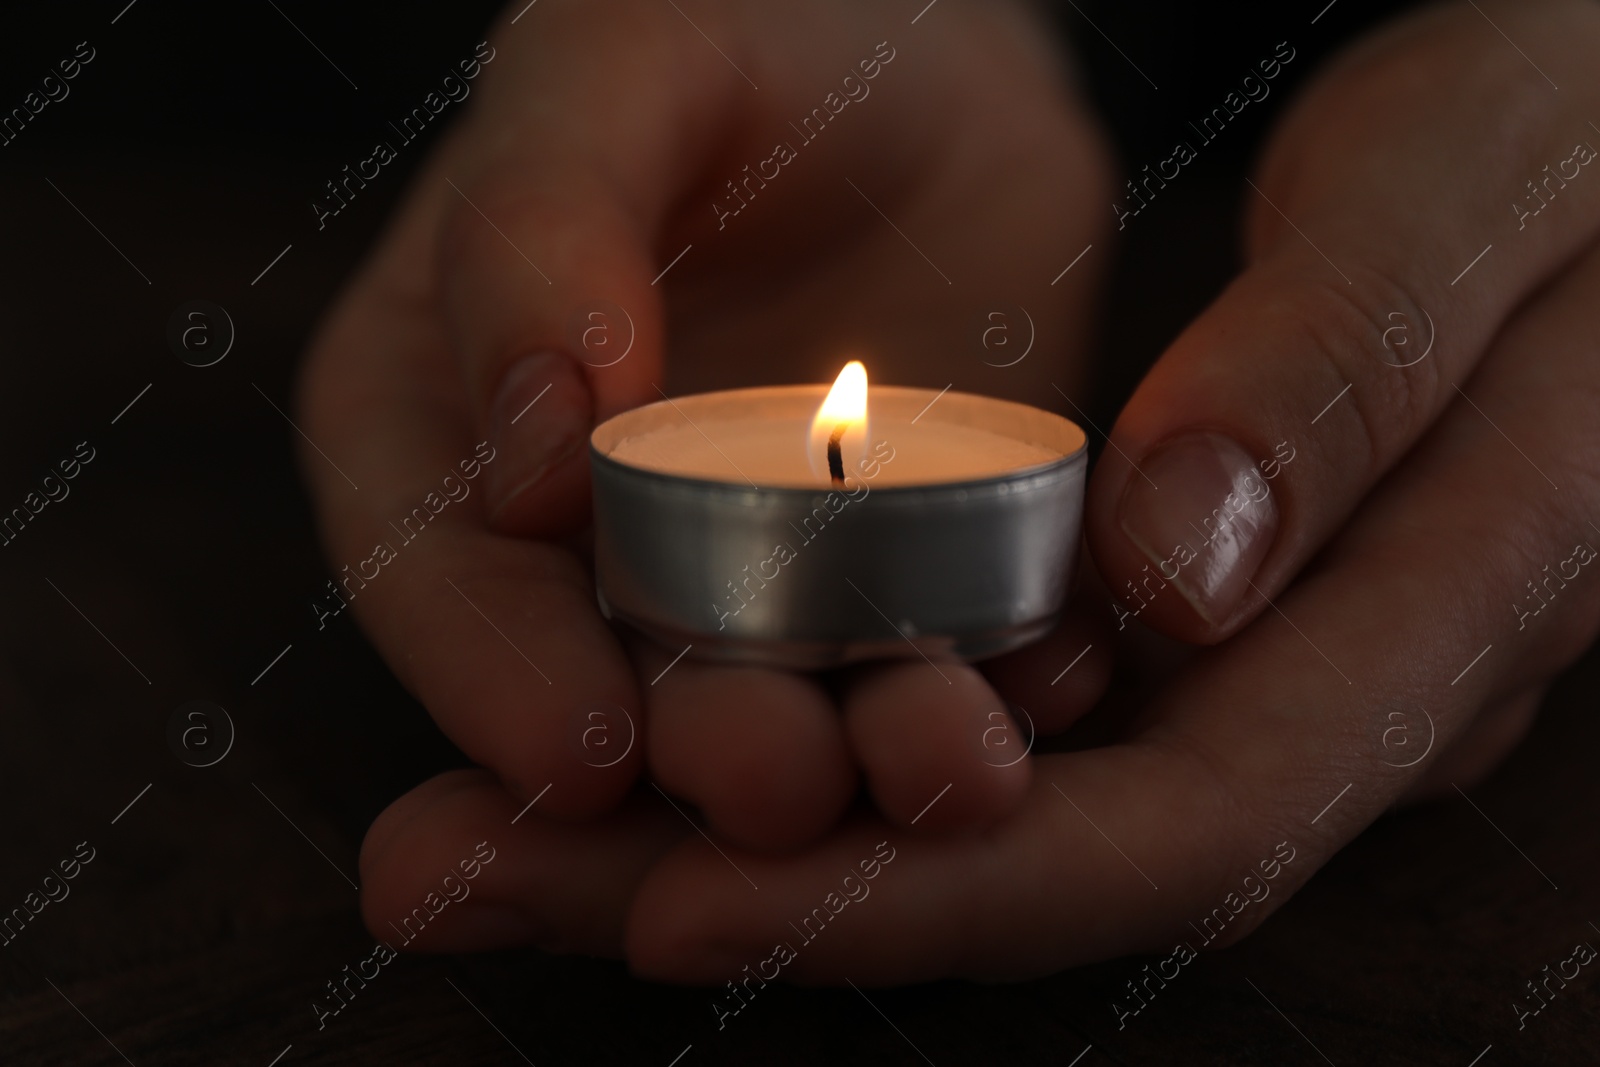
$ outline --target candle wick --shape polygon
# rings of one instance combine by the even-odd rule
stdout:
[[[830,475],[835,486],[844,486],[844,475],[841,442],[846,430],[846,424],[837,424],[834,429],[829,439],[827,450],[828,463]]]

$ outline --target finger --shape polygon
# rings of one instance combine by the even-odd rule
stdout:
[[[591,580],[576,558],[552,546],[505,539],[484,530],[482,479],[499,457],[478,448],[430,298],[427,277],[414,258],[431,205],[423,191],[313,346],[301,383],[301,424],[310,442],[302,452],[335,576],[313,606],[320,629],[335,624],[348,605],[402,681],[471,759],[490,767],[524,801],[543,795],[543,812],[576,816],[607,810],[628,790],[642,761],[642,744],[625,758],[604,767],[581,743],[597,709],[614,719],[617,732],[630,729],[639,704],[627,658],[594,605]]]
[[[1083,612],[1076,601],[1060,625],[1043,639],[1023,649],[973,667],[940,661],[935,670],[920,661],[863,668],[846,688],[845,709],[852,747],[867,776],[878,809],[894,824],[930,833],[979,829],[1010,813],[1026,792],[1029,776],[1028,758],[1039,735],[1060,732],[1090,709],[1103,693],[1109,680],[1111,656],[1103,618]]]
[[[805,981],[902,982],[949,975],[1021,977],[1145,948],[1173,958],[1236,940],[1261,922],[1333,853],[1430,771],[1429,761],[1397,768],[1384,738],[1394,702],[1429,710],[1441,753],[1466,734],[1479,709],[1528,689],[1582,653],[1600,628],[1600,576],[1582,571],[1600,555],[1577,550],[1600,476],[1600,444],[1592,439],[1549,440],[1543,429],[1582,423],[1600,376],[1587,347],[1600,328],[1600,312],[1590,296],[1600,281],[1598,253],[1517,319],[1467,389],[1498,401],[1480,410],[1457,404],[1359,513],[1318,565],[1260,618],[1224,645],[1197,657],[1124,742],[1099,750],[1040,757],[1030,794],[1018,814],[978,841],[899,835],[880,822],[860,824],[807,854],[790,857],[729,856],[762,890],[752,895],[697,850],[675,849],[642,884],[628,924],[628,958],[639,973],[678,980],[724,980],[746,964],[770,970],[776,942],[794,945],[782,976]],[[1556,567],[1565,582],[1531,619],[1509,606],[1550,560],[1590,562]],[[843,872],[874,855],[881,839],[898,853],[858,906]],[[814,915],[820,935],[788,928],[796,915]]]
[[[1269,156],[1249,197],[1248,268],[1167,351],[1123,411],[1089,489],[1089,538],[1098,562],[1123,606],[1118,613],[1190,641],[1218,641],[1261,612],[1352,513],[1364,495],[1450,404],[1511,310],[1592,239],[1600,226],[1600,198],[1564,191],[1538,217],[1520,218],[1505,202],[1544,166],[1577,176],[1600,140],[1586,121],[1600,95],[1581,87],[1560,96],[1468,8],[1434,9],[1337,68],[1301,104]],[[1600,12],[1588,7],[1564,23],[1537,7],[1495,6],[1505,31],[1547,57],[1554,69],[1581,70],[1600,33]],[[1494,248],[1467,273],[1462,270],[1491,242]]]
[[[1060,624],[1044,638],[1021,649],[978,665],[1004,701],[1013,718],[1020,720],[1022,743],[1037,735],[1052,735],[1064,730],[1095,706],[1109,686],[1112,670],[1112,631],[1103,608],[1104,594],[1098,587],[1092,594],[1085,590],[1076,595]],[[990,747],[1007,743],[997,735],[991,735]]]
[[[1536,719],[1548,687],[1541,686],[1518,694],[1484,710],[1460,736],[1431,763],[1426,773],[1399,799],[1401,804],[1417,803],[1453,795],[1456,788],[1469,789],[1489,776],[1525,737]]]
[[[847,733],[877,807],[894,825],[929,833],[978,830],[1005,816],[1020,802],[1032,774],[1021,727],[977,668],[958,661],[925,662],[919,659],[861,668],[848,682],[844,702]]]
[[[1195,849],[1193,874],[1159,868],[1160,895],[1131,868],[1111,869],[1101,851],[1116,855],[1079,817],[1045,777],[1039,777],[1020,811],[981,837],[911,834],[872,815],[853,820],[813,850],[795,856],[756,856],[732,850],[726,861],[707,850],[677,847],[649,872],[633,903],[626,934],[627,959],[635,973],[653,979],[718,985],[751,977],[806,983],[851,981],[885,986],[940,977],[1018,978],[1158,944],[1150,928],[1166,926],[1164,893],[1187,900],[1204,895],[1205,857]],[[1043,757],[1038,764],[1056,777],[1095,780],[1083,788],[1114,807],[1122,837],[1135,838],[1134,823],[1154,833],[1172,812],[1145,802],[1152,773],[1171,776],[1174,761],[1122,748],[1098,753],[1103,768],[1120,772],[1103,778],[1078,755]],[[730,861],[761,890],[756,894],[727,867]],[[1199,777],[1184,777],[1179,784],[1201,785]]]
[[[438,257],[452,349],[462,363],[475,427],[507,456],[487,486],[491,519],[497,528],[526,534],[570,529],[586,517],[587,438],[595,420],[660,397],[663,320],[658,275],[680,248],[658,248],[662,218],[698,174],[744,82],[728,65],[701,62],[704,42],[670,7],[629,3],[619,10],[560,4],[542,13],[541,36],[502,42],[488,71],[481,124],[494,126],[491,158],[452,176],[454,203],[446,216]],[[618,93],[618,83],[655,86],[647,93]],[[515,88],[497,89],[496,78]]]
[[[816,679],[762,668],[706,664],[687,659],[672,665],[671,655],[640,642],[641,676],[656,676],[649,688],[649,767],[660,787],[698,807],[716,834],[750,849],[791,849],[815,838],[832,826],[853,798],[857,776],[833,700]]]
[[[381,814],[369,831],[360,858],[363,918],[372,935],[396,949],[430,952],[463,952],[522,946],[616,957],[620,953],[625,915],[634,888],[657,858],[692,829],[662,804],[636,801],[603,821],[580,827],[547,823],[535,815],[517,817],[521,804],[483,770],[465,770],[446,773],[417,787]]]

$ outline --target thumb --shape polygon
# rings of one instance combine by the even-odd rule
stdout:
[[[447,332],[465,378],[471,414],[498,454],[485,494],[491,524],[501,532],[536,535],[564,534],[582,525],[588,515],[588,434],[597,420],[659,397],[664,344],[663,298],[656,280],[680,248],[658,248],[663,220],[696,173],[732,89],[718,72],[682,60],[679,28],[664,21],[660,33],[617,32],[618,19],[602,19],[585,7],[555,8],[532,45],[499,48],[481,111],[461,139],[467,155],[460,175],[446,174],[448,207],[442,223],[438,266]],[[617,85],[655,86],[649,93],[618,92]],[[470,157],[487,144],[486,158]]]
[[[1600,205],[1570,194],[1555,202],[1563,217],[1528,221],[1507,210],[1503,191],[1520,187],[1529,159],[1551,161],[1550,172],[1573,175],[1597,156],[1583,134],[1589,101],[1530,109],[1525,102],[1549,88],[1516,54],[1485,38],[1475,12],[1439,7],[1401,29],[1405,31],[1332,72],[1291,114],[1250,191],[1252,224],[1248,267],[1166,351],[1123,410],[1089,489],[1089,540],[1115,596],[1119,627],[1131,616],[1171,636],[1194,642],[1218,642],[1264,612],[1360,508],[1377,483],[1408,455],[1449,406],[1470,403],[1470,377],[1511,312],[1600,234]],[[1584,39],[1533,7],[1518,9],[1516,31],[1578,68]],[[1497,151],[1484,151],[1483,129],[1503,131]]]

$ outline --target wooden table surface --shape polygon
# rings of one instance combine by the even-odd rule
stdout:
[[[619,964],[526,953],[400,960],[320,1031],[311,1004],[326,982],[369,950],[351,881],[363,829],[392,797],[459,759],[347,621],[318,633],[307,604],[326,580],[285,417],[293,362],[311,326],[382,220],[392,189],[321,234],[307,225],[304,166],[290,174],[246,148],[145,158],[60,149],[5,163],[0,192],[0,511],[18,505],[49,469],[87,440],[96,458],[0,552],[0,915],[11,913],[75,852],[95,857],[0,950],[0,1064],[540,1064],[1160,1064],[1600,1064],[1595,977],[1587,971],[1520,1031],[1514,1009],[1527,981],[1585,940],[1600,946],[1598,657],[1592,655],[1554,689],[1535,733],[1493,779],[1463,798],[1389,815],[1335,859],[1296,899],[1239,948],[1203,955],[1120,1031],[1111,1004],[1145,961],[1120,960],[1013,987],[948,983],[872,992],[775,988],[718,1033],[707,992],[635,982]],[[172,312],[197,297],[225,307],[237,330],[234,350],[213,368],[181,364],[166,340]],[[195,699],[225,707],[236,734],[225,759],[206,768],[180,762],[168,738],[175,713]],[[1221,278],[1222,262],[1200,264],[1195,298],[1137,327],[1147,335],[1169,329]],[[1130,246],[1122,275],[1150,280],[1172,229]],[[1229,213],[1190,212],[1196,238],[1222,239]],[[1148,335],[1119,342],[1149,351]]]

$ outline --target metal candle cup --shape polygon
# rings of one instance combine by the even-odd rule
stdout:
[[[877,456],[894,455],[897,429],[907,438],[978,431],[1041,448],[1050,459],[983,477],[912,484],[874,484],[895,461],[857,465],[843,485],[764,485],[742,475],[736,441],[717,442],[716,427],[751,420],[770,426],[809,424],[828,389],[824,386],[786,386],[703,394],[650,404],[607,420],[591,436],[597,588],[601,609],[675,650],[691,645],[694,657],[817,670],[874,658],[943,654],[981,660],[1042,637],[1058,620],[1076,562],[1086,468],[1085,436],[1070,420],[1026,405],[968,394],[874,385],[871,393],[870,436]],[[682,474],[615,458],[619,445],[684,426],[727,460],[726,477]]]

